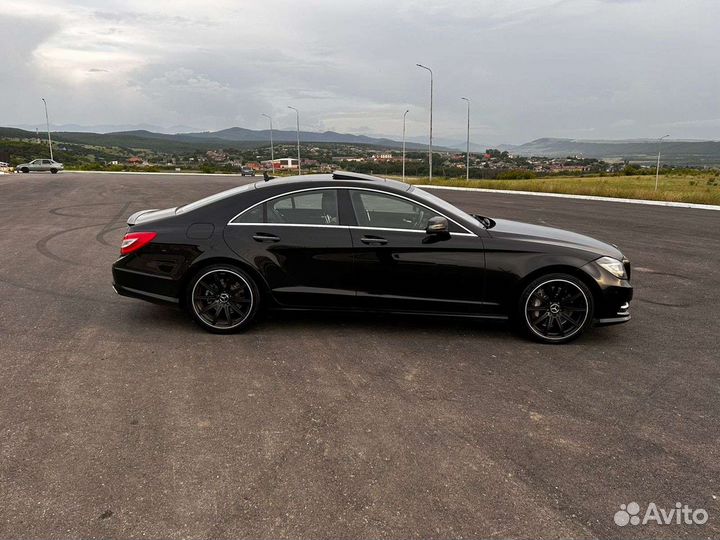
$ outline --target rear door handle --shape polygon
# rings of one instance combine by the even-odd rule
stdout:
[[[388,243],[388,240],[384,238],[373,236],[364,236],[361,238],[361,242],[368,245],[383,245]]]
[[[261,233],[256,233],[253,237],[254,240],[258,242],[276,242],[280,241],[280,237],[269,233],[265,233],[259,232]]]

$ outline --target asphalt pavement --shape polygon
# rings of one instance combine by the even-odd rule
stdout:
[[[362,538],[538,537],[691,538],[720,537],[720,369],[718,365],[720,306],[720,212],[516,195],[436,190],[432,192],[470,212],[570,229],[616,243],[633,262],[634,299],[629,324],[595,329],[570,345],[546,346],[519,338],[501,323],[404,317],[289,313],[269,316],[242,335],[220,336],[205,333],[177,310],[114,295],[109,268],[117,256],[126,216],[139,209],[175,206],[250,180],[237,177],[65,173],[0,175],[0,538],[154,537],[163,538]],[[677,502],[708,511],[705,525],[615,525],[614,514],[631,501],[672,510]]]

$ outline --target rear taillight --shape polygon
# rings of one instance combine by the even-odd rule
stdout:
[[[126,255],[139,249],[150,243],[158,234],[154,232],[137,232],[133,233],[129,233],[124,236],[121,246],[121,255]]]

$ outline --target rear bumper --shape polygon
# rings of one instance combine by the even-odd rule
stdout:
[[[113,281],[112,286],[116,293],[123,296],[140,299],[155,303],[174,305],[179,305],[179,300],[177,293],[177,284],[174,280],[123,268],[113,266],[112,272],[113,276]]]
[[[166,305],[179,305],[179,299],[162,295],[121,286],[113,282],[112,288],[118,295],[133,298],[145,300],[154,303]]]

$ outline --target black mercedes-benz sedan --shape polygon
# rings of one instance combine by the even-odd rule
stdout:
[[[581,335],[589,326],[628,322],[633,289],[630,284],[630,263],[616,247],[590,237],[558,229],[469,214],[427,192],[407,184],[361,174],[340,172],[249,183],[177,208],[139,211],[130,216],[119,259],[113,264],[114,289],[121,295],[182,306],[204,330],[228,334],[248,327],[261,309],[350,310],[459,316],[511,320],[531,337],[546,343],[565,343]]]

